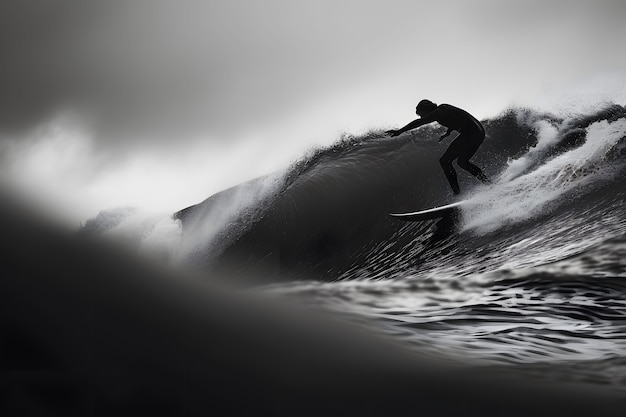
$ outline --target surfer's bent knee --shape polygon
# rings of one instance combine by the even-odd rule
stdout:
[[[468,160],[470,159],[465,159],[459,158],[457,161],[457,162],[459,166],[460,167],[467,170],[472,168],[473,166],[473,164]]]
[[[453,159],[450,158],[445,155],[441,157],[440,157],[439,161],[442,167],[446,168],[452,165],[452,163]]]

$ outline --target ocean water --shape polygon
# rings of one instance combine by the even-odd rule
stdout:
[[[403,346],[446,361],[509,369],[557,382],[584,382],[626,392],[626,164],[626,108],[611,104],[587,114],[562,117],[529,109],[509,109],[495,119],[484,121],[488,136],[473,160],[495,181],[487,187],[458,169],[465,205],[450,217],[422,222],[403,222],[387,216],[391,212],[414,211],[448,203],[453,198],[437,160],[446,147],[435,140],[443,131],[429,126],[394,139],[376,131],[360,137],[344,137],[332,147],[313,150],[286,171],[227,190],[173,216],[180,225],[180,244],[173,247],[175,261],[194,265],[210,279],[220,275],[260,292],[327,308]]]
[[[251,394],[272,412],[303,413],[302,403],[322,407],[308,413],[390,415],[394,405],[401,415],[412,415],[416,401],[427,415],[614,415],[626,398],[626,107],[609,105],[564,117],[527,108],[510,109],[484,122],[488,137],[473,159],[494,182],[487,186],[458,169],[464,205],[448,217],[420,222],[403,222],[388,213],[415,211],[449,203],[454,199],[438,161],[448,143],[437,143],[444,128],[429,126],[392,139],[379,130],[360,136],[344,136],[332,146],[314,149],[283,171],[230,188],[169,216],[149,215],[130,207],[102,213],[82,229],[123,243],[124,252],[137,251],[175,273],[153,289],[153,277],[137,283],[133,274],[89,268],[97,285],[128,296],[107,297],[98,315],[117,317],[106,329],[103,340],[122,331],[116,351],[131,353],[113,357],[125,376],[107,371],[89,383],[102,391],[104,406],[121,402],[108,395],[112,386],[134,383],[171,400],[169,415],[178,415],[190,398],[197,398],[191,409],[203,416],[221,397],[220,408],[233,413],[233,398]],[[276,317],[267,314],[282,305],[328,312],[333,319],[310,327],[309,317],[280,311]],[[144,309],[164,323],[165,331],[146,338],[132,323],[142,319]],[[181,357],[192,358],[199,370],[193,372],[212,381],[211,395],[205,398],[206,386],[189,379],[189,365],[180,366]],[[164,352],[148,355],[155,377],[150,385],[133,364],[154,348]],[[183,277],[188,272],[202,281],[252,299],[239,299],[211,290],[207,291]],[[137,401],[141,416],[158,406],[152,399],[127,396],[121,410]],[[365,341],[333,329],[336,317],[368,335]],[[270,306],[255,309],[246,304],[253,299],[269,301]],[[150,293],[168,287],[165,297],[150,302]],[[199,306],[200,316],[188,317],[187,306]],[[82,298],[89,299],[102,292],[85,288]],[[88,363],[101,341],[84,352]],[[101,362],[112,361],[107,350],[100,350]],[[17,305],[33,303],[29,291]],[[133,343],[146,346],[137,359]],[[380,339],[388,344],[380,352],[375,347]],[[292,324],[283,331],[283,318]],[[33,316],[37,308],[23,307]]]

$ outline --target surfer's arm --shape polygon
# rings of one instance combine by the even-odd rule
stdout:
[[[397,130],[390,130],[385,133],[387,133],[392,136],[397,136],[405,132],[416,128],[421,126],[432,122],[432,120],[429,121],[424,118],[418,118],[409,123],[405,126]]]
[[[433,122],[438,121],[438,117],[441,113],[441,111],[438,107],[437,109],[428,114],[423,117],[414,120],[403,127],[397,130],[390,130],[386,132],[392,136],[397,136],[405,132]]]

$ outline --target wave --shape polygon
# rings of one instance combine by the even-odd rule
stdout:
[[[392,278],[398,274],[421,271],[448,252],[451,235],[457,240],[492,242],[497,239],[480,237],[486,234],[504,234],[499,240],[514,246],[563,217],[569,220],[565,229],[578,227],[585,217],[576,218],[576,213],[590,213],[598,222],[609,216],[625,218],[619,207],[623,200],[624,178],[622,157],[625,151],[626,107],[609,105],[591,114],[561,117],[528,109],[510,109],[494,119],[483,121],[487,132],[485,142],[473,159],[496,182],[487,188],[459,169],[459,181],[465,198],[471,202],[460,218],[407,224],[389,218],[389,212],[414,211],[448,203],[452,196],[438,161],[446,146],[436,140],[443,132],[442,128],[426,126],[407,135],[391,138],[376,130],[359,137],[347,136],[332,146],[315,150],[284,172],[216,194],[199,204],[180,211],[175,216],[183,225],[183,241],[192,242],[193,260],[210,268],[225,269],[230,272],[260,270],[271,280],[307,279],[327,280]],[[616,232],[622,225],[617,220],[613,228],[587,232],[588,242],[596,243],[595,235]],[[466,271],[468,258],[456,253],[449,263]],[[220,229],[217,247],[213,236],[209,245],[205,240],[207,227]],[[575,245],[577,236],[560,236],[559,248]],[[477,268],[486,268],[482,260]]]
[[[172,251],[181,267],[197,266],[207,281],[253,284],[245,287],[245,294],[269,296],[271,300],[327,311],[435,363],[480,365],[478,369],[548,381],[557,387],[583,383],[586,388],[618,393],[622,399],[626,384],[620,374],[625,362],[626,264],[626,108],[612,104],[589,114],[561,117],[528,109],[509,109],[493,119],[484,121],[488,136],[474,159],[494,181],[487,187],[459,169],[459,179],[466,202],[455,216],[421,222],[401,222],[388,216],[389,212],[412,211],[447,203],[453,198],[438,161],[446,146],[437,142],[444,129],[426,126],[410,135],[391,138],[376,130],[362,136],[345,136],[331,147],[314,149],[286,170],[226,190],[151,226],[141,222],[142,216],[128,209],[110,213],[89,226],[108,235],[142,232],[142,244]]]
[[[494,119],[483,121],[489,135],[474,159],[494,181],[487,187],[459,169],[459,178],[466,203],[454,217],[410,223],[393,220],[387,213],[418,210],[449,202],[452,196],[438,161],[445,148],[436,141],[444,130],[427,126],[408,135],[391,138],[376,130],[362,136],[345,136],[331,147],[314,149],[286,170],[216,194],[152,228],[148,238],[174,250],[183,266],[196,265],[208,280],[255,284],[248,290],[299,305],[328,310],[400,346],[446,363],[472,364],[563,384],[585,382],[624,393],[626,385],[615,369],[623,369],[626,328],[622,318],[626,310],[625,284],[626,224],[626,107],[610,105],[589,114],[561,117],[528,109],[509,109]],[[136,230],[115,213],[101,218],[101,223],[115,231]]]
[[[0,190],[0,221],[3,232],[2,331],[2,382],[7,394],[0,403],[2,415],[252,415],[267,410],[268,414],[307,415],[412,415],[416,407],[430,415],[499,415],[517,399],[514,415],[575,416],[579,415],[612,416],[623,407],[624,396],[603,385],[606,379],[622,379],[624,342],[615,346],[620,355],[600,362],[543,363],[509,369],[480,366],[456,366],[405,350],[397,343],[390,343],[334,316],[296,303],[283,303],[281,298],[229,291],[220,286],[141,262],[115,246],[78,236],[44,220]],[[464,340],[471,344],[481,339],[517,355],[521,345],[544,350],[548,354],[567,352],[559,340],[591,340],[581,325],[578,334],[544,335],[529,341],[520,314],[503,315],[493,305],[478,306],[472,311],[467,309],[462,313],[474,320],[481,320],[480,309],[498,316],[518,324],[518,333],[508,332],[508,344],[496,344],[492,335],[477,334]],[[626,304],[612,301],[615,312],[584,306],[590,318],[596,318],[601,343],[583,357],[606,357],[608,337],[619,328],[606,326],[607,321],[622,321]],[[414,307],[407,312],[415,318],[391,328],[397,334],[415,331],[434,342],[428,347],[454,348],[445,332],[431,333]],[[614,300],[624,292],[621,286],[580,290]],[[545,293],[551,289],[530,277],[510,277],[517,287],[534,287]],[[364,291],[360,294],[379,304],[389,300],[384,295]],[[604,377],[595,388],[583,381],[598,381],[596,367],[602,370]],[[565,384],[574,368],[584,379]],[[389,308],[380,318],[401,317]],[[464,335],[452,331],[458,346]],[[433,286],[428,280],[421,282],[423,291]],[[396,299],[407,302],[411,299],[396,293]],[[331,284],[320,284],[318,290],[330,289]],[[536,304],[535,318],[543,316]],[[449,319],[443,325],[456,325]],[[546,377],[559,379],[546,383]],[[404,290],[412,291],[405,281]],[[346,286],[359,283],[345,281]]]

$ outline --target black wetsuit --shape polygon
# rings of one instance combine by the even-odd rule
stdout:
[[[441,165],[454,193],[459,195],[460,189],[458,184],[457,175],[452,163],[457,158],[459,166],[469,172],[481,181],[486,183],[490,182],[480,168],[469,161],[481,145],[485,137],[485,131],[481,123],[466,111],[448,104],[441,104],[425,115],[419,104],[415,111],[422,117],[411,122],[400,129],[386,131],[390,135],[394,136],[430,123],[436,122],[449,129],[441,139],[445,137],[453,130],[459,131],[460,135],[451,143],[440,159]],[[432,102],[424,100],[429,103],[434,106]]]
[[[460,193],[460,188],[458,184],[457,175],[452,163],[456,159],[459,166],[464,169],[483,182],[490,182],[480,168],[469,161],[476,152],[484,140],[485,136],[485,131],[481,123],[467,112],[456,107],[446,104],[442,104],[435,110],[427,115],[424,119],[431,119],[448,128],[448,130],[456,130],[460,132],[460,135],[454,139],[440,159],[441,165],[453,191],[456,195]]]

